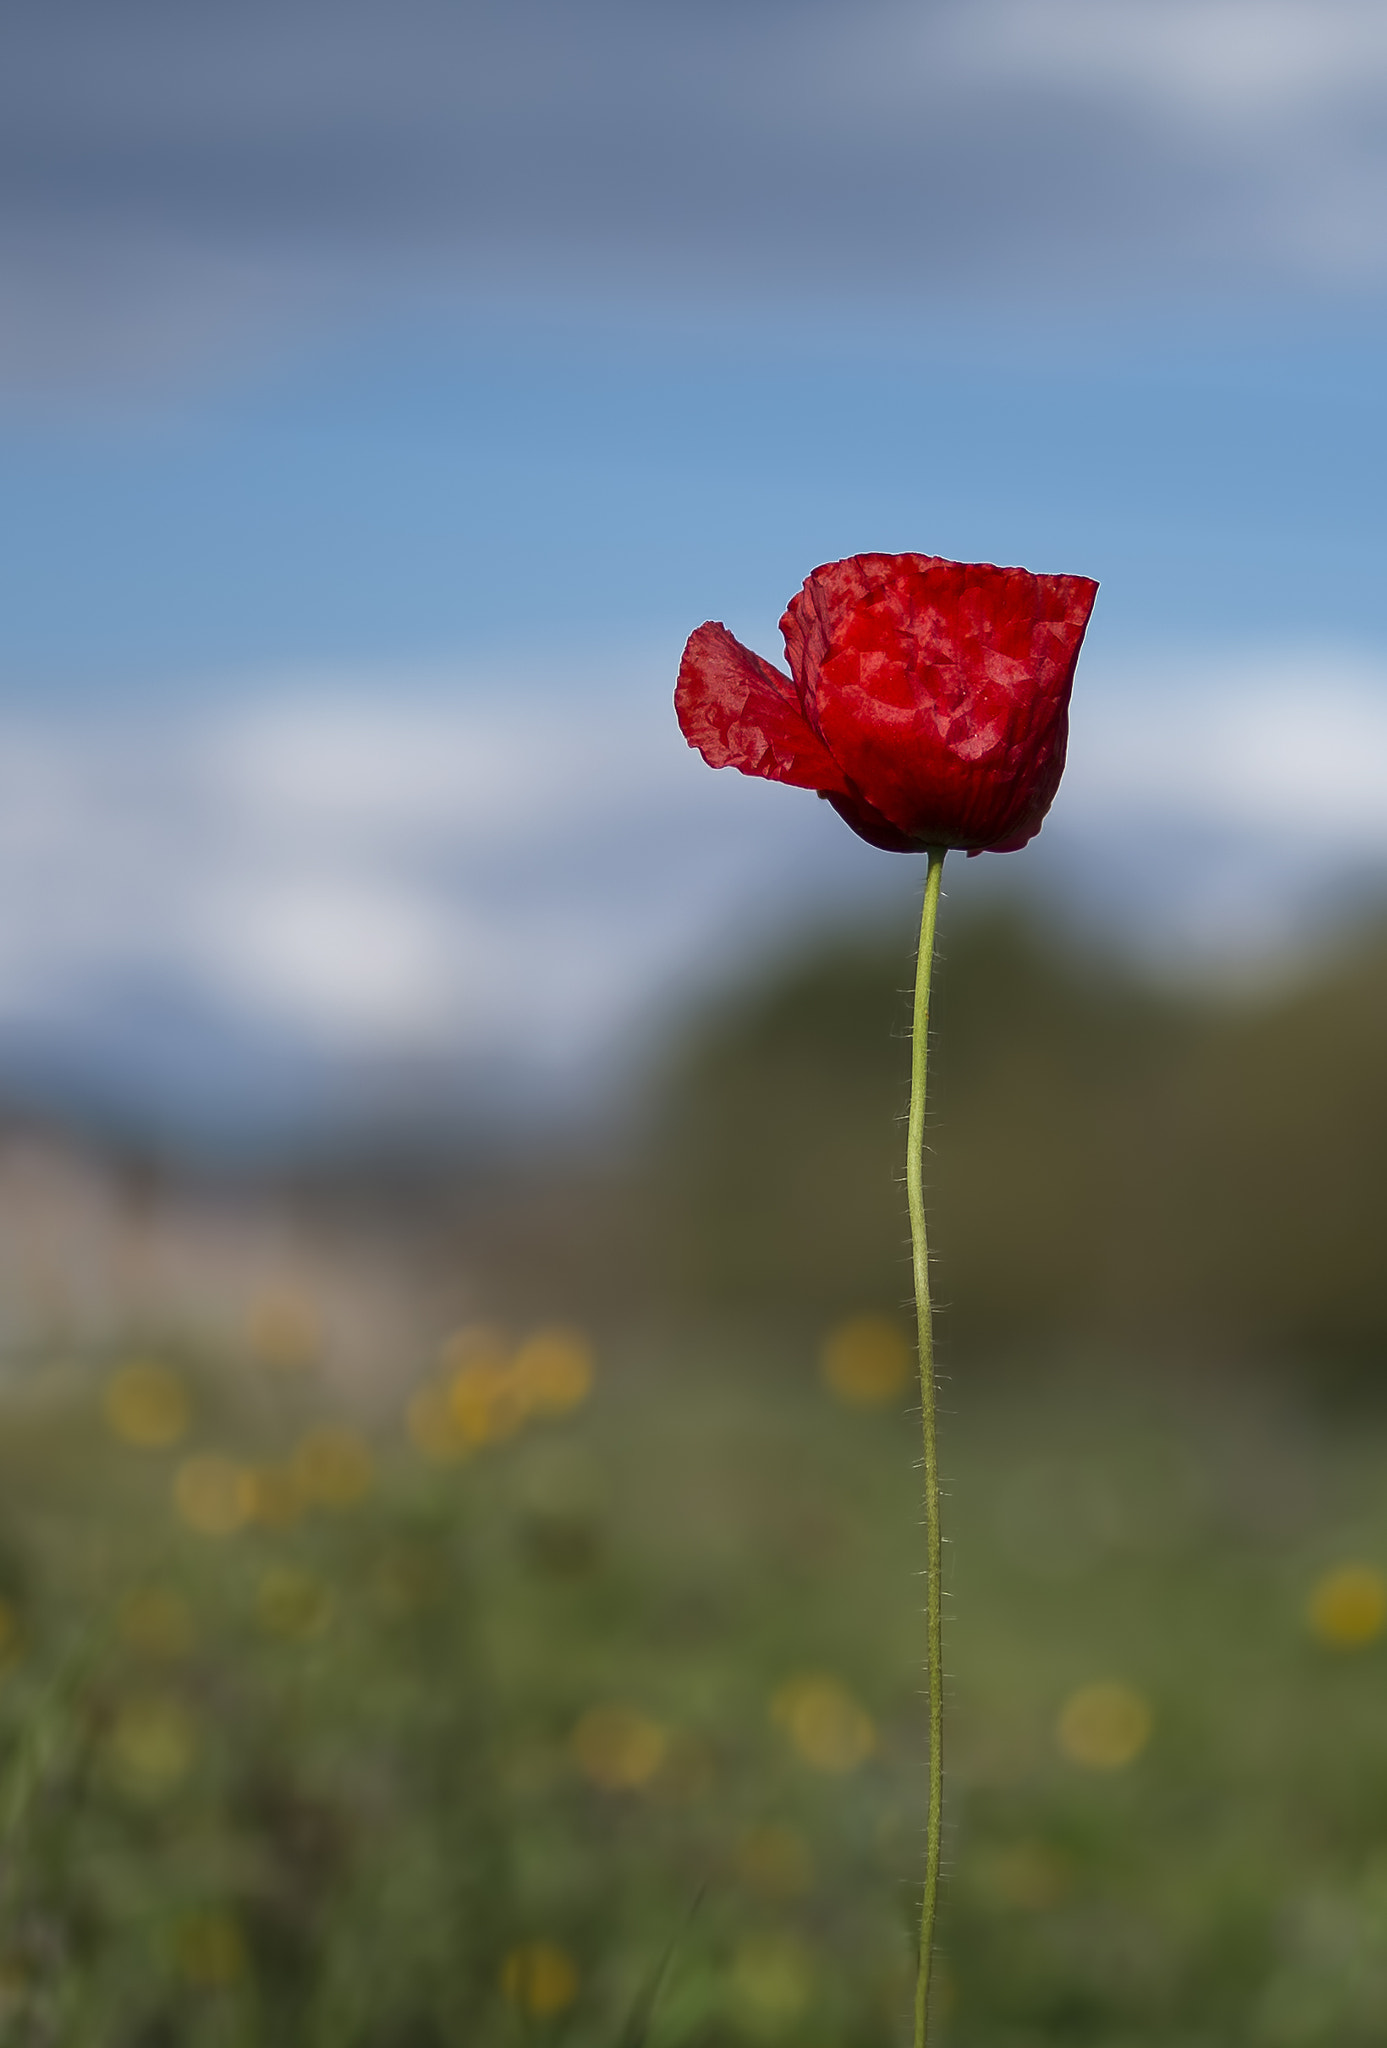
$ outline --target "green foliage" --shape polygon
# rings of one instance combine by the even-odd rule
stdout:
[[[932,1066],[930,1197],[945,1355],[971,1363],[1013,1348],[1030,1355],[1078,1336],[1211,1355],[1278,1356],[1327,1377],[1370,1379],[1387,1350],[1387,1262],[1381,1257],[1387,1129],[1387,943],[1378,932],[1291,989],[1237,999],[1159,990],[1010,912],[943,927]],[[826,1314],[909,1294],[901,1156],[908,1063],[904,941],[837,947],[796,963],[712,1019],[673,1072],[649,1168],[662,1221],[662,1266],[683,1305]]]
[[[818,1314],[864,1300],[893,1299],[909,1281],[901,1256],[904,1239],[903,1152],[908,1060],[902,1032],[909,1019],[905,957],[841,946],[811,957],[707,1020],[670,1079],[649,1169],[662,1222],[662,1270],[678,1299],[722,1305],[778,1305],[788,1313]]]
[[[924,1791],[914,1425],[900,1402],[844,1408],[821,1382],[810,1350],[605,1358],[591,1402],[431,1465],[394,1421],[373,1432],[373,1485],[306,1503],[262,1484],[249,1518],[214,1535],[186,1461],[211,1456],[281,1478],[322,1411],[301,1389],[248,1385],[183,1360],[191,1433],[160,1450],[114,1441],[100,1420],[100,1377],[42,1370],[0,1403],[7,1650],[0,1683],[0,2040],[78,2048],[554,2043],[554,2048],[759,2048],[887,2048],[905,2036]],[[1369,2048],[1387,2029],[1384,1666],[1387,1439],[1259,1404],[1138,1394],[1107,1374],[1003,1402],[950,1401],[949,1814],[941,2043],[1155,2048]],[[1348,1604],[1306,1606],[1343,1564],[1360,1568]]]

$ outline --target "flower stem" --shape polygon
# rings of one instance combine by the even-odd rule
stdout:
[[[923,1432],[927,1573],[929,1784],[925,1879],[921,1909],[919,1955],[914,2018],[914,2048],[926,2048],[932,1951],[941,1858],[943,1789],[942,1565],[942,1547],[931,1306],[923,1176],[930,985],[944,848],[929,850],[917,965],[912,1034],[912,1069],[908,1135],[907,1188],[912,1241]]]

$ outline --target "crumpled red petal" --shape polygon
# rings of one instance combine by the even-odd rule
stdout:
[[[683,735],[711,767],[731,766],[751,775],[835,795],[850,795],[850,787],[842,771],[805,717],[792,679],[736,640],[720,622],[706,622],[690,636],[681,661],[675,696],[676,710]]]
[[[859,797],[820,792],[826,795],[831,806],[859,837],[881,850],[919,853],[923,850],[920,842],[903,832],[888,819]]]
[[[676,703],[683,732],[709,763],[819,791],[862,838],[883,849],[908,852],[933,847],[1005,851],[1019,849],[1038,831],[1059,785],[1067,749],[1068,705],[1077,659],[1097,590],[1093,581],[914,554],[869,554],[825,565],[811,574],[781,620],[793,681],[711,621],[692,634],[681,664]]]
[[[1066,752],[1068,703],[1074,668],[1098,586],[1085,577],[1051,576],[917,555],[863,555],[814,570],[781,623],[805,712],[858,797],[904,835],[907,844],[1014,851],[1037,832],[1059,784]]]

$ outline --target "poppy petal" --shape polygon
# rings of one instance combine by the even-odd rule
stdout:
[[[1051,576],[917,555],[863,555],[817,569],[791,605],[781,626],[806,709],[857,794],[914,843],[1012,851],[1037,832],[1058,786],[1066,755],[1068,703],[1077,657],[1098,586],[1085,577]]]
[[[742,644],[719,622],[706,622],[690,636],[681,661],[674,703],[685,738],[712,767],[732,766],[747,774],[831,794],[848,795],[850,787],[843,773],[805,717],[792,680]]]
[[[881,850],[919,853],[925,849],[924,844],[905,833],[859,796],[823,792],[833,809],[862,839]]]

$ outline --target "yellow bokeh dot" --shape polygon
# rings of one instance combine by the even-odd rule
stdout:
[[[534,1414],[558,1416],[569,1412],[587,1400],[593,1384],[593,1357],[590,1343],[576,1330],[558,1326],[534,1332],[523,1344],[513,1360],[511,1368],[525,1408]]]
[[[412,1394],[406,1408],[406,1428],[415,1448],[430,1462],[441,1464],[455,1463],[466,1457],[472,1449],[454,1416],[447,1388],[436,1383],[427,1383]]]
[[[1086,1768],[1099,1771],[1115,1771],[1132,1763],[1146,1747],[1152,1731],[1154,1717],[1147,1701],[1131,1687],[1112,1680],[1079,1687],[1063,1704],[1056,1726],[1056,1739],[1066,1757]]]
[[[407,1429],[417,1448],[434,1463],[456,1462],[485,1445],[500,1442],[516,1434],[532,1417],[565,1415],[587,1399],[593,1382],[592,1348],[577,1331],[557,1326],[536,1331],[512,1354],[499,1330],[490,1325],[471,1325],[455,1331],[440,1348],[441,1379],[415,1390],[406,1412]]]
[[[291,1566],[273,1566],[264,1573],[257,1590],[256,1609],[261,1626],[269,1633],[288,1640],[305,1640],[322,1633],[330,1621],[334,1604],[331,1590],[311,1574]]]
[[[340,1424],[317,1427],[304,1435],[293,1456],[293,1472],[299,1491],[306,1500],[321,1506],[342,1509],[357,1504],[370,1492],[374,1479],[374,1462],[369,1445],[357,1432]]]
[[[1308,1606],[1308,1621],[1313,1632],[1324,1644],[1337,1649],[1360,1649],[1380,1636],[1387,1622],[1387,1577],[1375,1567],[1362,1564],[1344,1564],[1328,1572],[1315,1584]]]
[[[516,1946],[504,1957],[500,1979],[504,1996],[529,2017],[541,2019],[554,2017],[568,2009],[577,1998],[580,1981],[576,1964],[567,1951],[552,1942],[535,1940]]]
[[[822,1346],[821,1367],[825,1383],[838,1399],[851,1406],[880,1406],[892,1401],[902,1393],[912,1376],[913,1358],[911,1343],[897,1322],[881,1315],[862,1315],[842,1322],[829,1332]]]
[[[294,1464],[271,1464],[243,1469],[241,1480],[248,1520],[269,1528],[289,1528],[301,1518],[305,1503]]]
[[[846,1774],[860,1767],[874,1751],[877,1735],[870,1715],[838,1680],[824,1675],[810,1674],[794,1677],[779,1688],[771,1700],[771,1717],[783,1728],[801,1758],[816,1769],[835,1774]]]
[[[301,1371],[315,1364],[323,1348],[323,1319],[317,1303],[305,1291],[285,1284],[266,1289],[252,1304],[247,1321],[247,1338],[252,1353],[264,1364],[283,1371]]]
[[[801,2016],[809,2005],[813,1986],[812,1960],[803,1941],[788,1932],[750,1935],[738,1943],[731,1976],[735,1998],[744,2019],[756,2033],[779,2034]]]
[[[750,1889],[772,1898],[791,1898],[808,1891],[813,1881],[813,1859],[809,1844],[800,1832],[784,1824],[768,1823],[751,1829],[739,1845],[737,1860],[738,1875]]]
[[[114,1776],[124,1789],[143,1797],[159,1797],[173,1790],[191,1768],[195,1749],[195,1733],[192,1719],[180,1700],[156,1696],[127,1702],[117,1716],[106,1745],[107,1757]]]
[[[190,1405],[186,1389],[180,1377],[166,1366],[151,1360],[134,1360],[120,1368],[108,1381],[104,1396],[104,1410],[109,1428],[124,1443],[142,1449],[163,1449],[174,1445],[186,1434],[190,1419]]]
[[[131,1648],[148,1658],[172,1661],[187,1655],[193,1645],[195,1635],[191,1608],[183,1597],[174,1591],[157,1587],[148,1587],[131,1594],[121,1609],[119,1624],[122,1637]]]
[[[469,1450],[511,1436],[521,1427],[529,1411],[527,1399],[502,1332],[491,1325],[470,1325],[453,1332],[441,1347],[440,1361],[446,1377],[447,1397],[452,1422],[465,1449]]]
[[[255,1494],[254,1476],[239,1464],[219,1454],[205,1453],[188,1458],[178,1469],[174,1486],[175,1507],[186,1524],[201,1535],[225,1537],[242,1528],[254,1512]]]
[[[202,1989],[220,1989],[235,1983],[244,1975],[247,1961],[244,1942],[238,1922],[224,1911],[208,1910],[191,1915],[180,1930],[177,1945],[180,1968],[187,1982]]]
[[[527,1406],[522,1389],[509,1363],[480,1357],[456,1371],[448,1387],[448,1400],[452,1418],[463,1442],[470,1448],[511,1437],[526,1420]]]
[[[590,1709],[579,1722],[572,1736],[572,1752],[586,1777],[605,1791],[636,1790],[646,1785],[661,1768],[668,1746],[668,1733],[662,1725],[628,1706],[613,1704]]]

